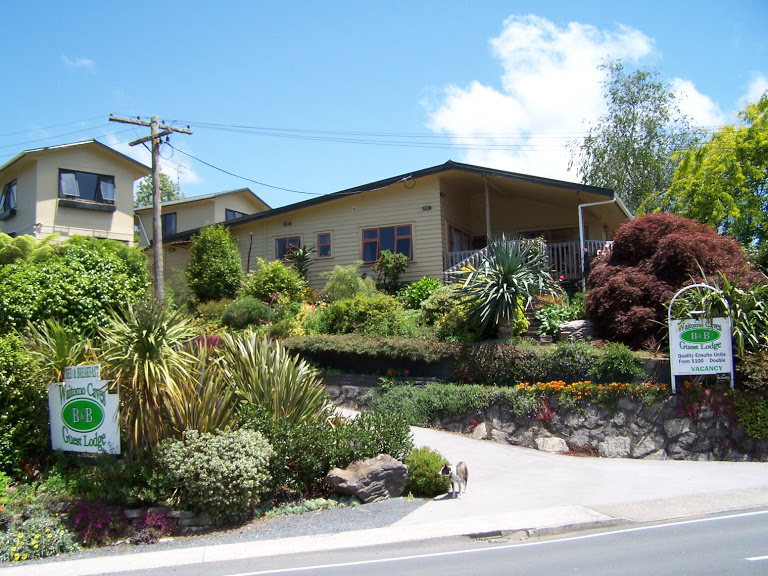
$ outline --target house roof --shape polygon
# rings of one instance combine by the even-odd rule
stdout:
[[[225,226],[240,225],[309,207],[329,202],[350,196],[385,188],[397,183],[452,171],[499,178],[569,190],[576,192],[586,192],[606,197],[606,201],[615,200],[621,210],[629,218],[632,214],[612,189],[529,175],[456,162],[449,159],[446,163],[373,182],[363,185],[265,211],[222,223]],[[199,228],[163,237],[164,242],[170,242],[186,240],[198,232]]]
[[[151,172],[151,168],[124,154],[94,139],[89,140],[40,148],[25,150],[18,154],[0,167],[0,172],[4,171],[12,165],[18,162],[27,156],[33,155],[56,150],[88,145],[94,145],[105,151],[111,153],[133,165],[140,170],[144,172]]]
[[[162,202],[161,207],[175,206],[183,204],[220,198],[224,196],[238,194],[246,192],[250,193],[254,198],[265,206],[267,210],[271,210],[271,207],[265,202],[254,192],[247,187],[242,188],[195,196],[182,198],[177,200]],[[151,205],[137,207],[134,211],[136,212],[153,209]]]

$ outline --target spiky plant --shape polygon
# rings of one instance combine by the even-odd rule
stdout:
[[[291,423],[328,418],[332,413],[330,400],[317,376],[317,371],[297,356],[290,356],[284,347],[277,341],[271,341],[252,333],[240,335],[226,335],[222,337],[221,365],[224,375],[240,399],[246,403],[264,409],[278,420]]]
[[[523,300],[523,309],[527,309],[534,296],[556,293],[557,287],[552,278],[546,256],[540,242],[520,239],[509,240],[504,235],[491,240],[488,246],[487,254],[476,268],[469,268],[456,273],[454,280],[461,284],[461,294],[471,306],[469,312],[470,316],[479,319],[484,330],[490,322],[497,326],[501,321],[513,319],[516,311],[520,306],[519,300]]]
[[[135,305],[129,305],[121,314],[113,313],[109,324],[100,330],[103,343],[99,358],[107,368],[107,373],[119,383],[121,400],[121,414],[129,452],[137,457],[143,449],[153,447],[162,439],[174,435],[172,411],[184,401],[178,382],[189,378],[195,358],[184,345],[195,335],[191,321],[183,316],[180,310],[172,312],[162,303],[148,298]]]
[[[76,331],[51,318],[46,320],[38,327],[29,321],[26,340],[30,354],[35,358],[39,374],[45,381],[60,382],[64,381],[64,371],[67,366],[74,366],[84,363],[97,362],[89,340],[83,337]]]

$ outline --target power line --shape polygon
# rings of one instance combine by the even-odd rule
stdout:
[[[48,130],[61,127],[68,126],[75,124],[80,124],[93,121],[99,119],[103,117],[103,115],[99,115],[92,118],[65,123],[42,127],[35,128],[13,132],[6,133],[0,134],[0,138],[4,137],[30,133],[42,130]]]

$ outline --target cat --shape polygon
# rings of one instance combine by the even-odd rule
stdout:
[[[461,498],[466,489],[468,480],[468,470],[467,465],[463,462],[458,462],[454,469],[446,462],[438,475],[443,476],[448,476],[450,479],[451,486],[449,494],[454,498]]]

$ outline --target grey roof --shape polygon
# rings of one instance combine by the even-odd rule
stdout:
[[[147,172],[151,172],[151,168],[136,160],[94,139],[90,140],[38,148],[23,151],[1,166],[0,171],[4,170],[20,160],[27,155],[83,145],[96,145],[111,153],[116,155],[129,162],[134,164],[143,171]]]

